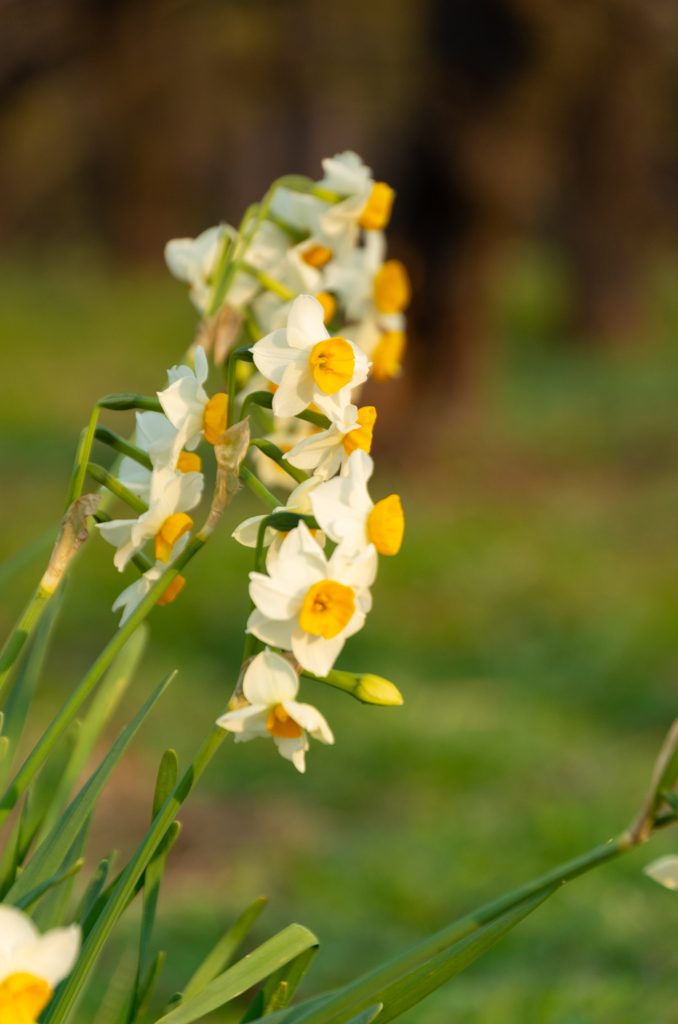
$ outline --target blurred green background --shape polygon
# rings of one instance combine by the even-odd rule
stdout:
[[[415,286],[405,375],[368,393],[378,408],[374,497],[400,492],[408,522],[399,557],[382,559],[368,626],[348,643],[339,665],[391,677],[405,695],[403,709],[369,709],[330,689],[305,682],[302,694],[324,711],[338,739],[333,749],[314,744],[302,777],[265,742],[224,746],[181,814],[184,830],[167,863],[157,940],[170,954],[160,985],[164,999],[178,989],[235,916],[260,893],[271,898],[250,939],[257,943],[294,919],[312,928],[324,943],[300,994],[339,984],[477,904],[613,836],[628,823],[643,795],[656,751],[678,708],[678,14],[674,0],[285,0],[23,0],[0,11],[0,487],[0,559],[18,550],[60,516],[77,438],[97,397],[118,390],[154,393],[193,337],[196,315],[161,260],[164,241],[238,218],[278,174],[297,172],[320,177],[320,158],[351,147],[398,190],[389,250],[406,261]],[[411,1024],[669,1024],[678,1021],[678,899],[640,874],[645,862],[678,846],[671,831],[647,847],[568,886],[463,974],[407,1016]],[[114,847],[127,858],[147,828],[157,763],[167,745],[186,763],[232,693],[242,647],[251,554],[229,538],[234,525],[259,510],[248,492],[240,494],[209,548],[191,563],[187,586],[174,604],[153,612],[151,649],[106,738],[109,743],[167,671],[180,673],[118,767],[100,804],[86,871]],[[117,627],[109,606],[135,574],[114,572],[111,548],[95,537],[78,561],[24,745],[28,748]],[[110,1024],[134,971],[135,905],[108,944],[77,1024]],[[5,635],[43,568],[38,555],[0,601],[0,629]],[[123,436],[133,425],[129,413],[102,419]]]
[[[484,900],[610,837],[628,822],[642,797],[657,747],[678,708],[678,530],[678,310],[674,269],[656,280],[656,329],[644,354],[583,353],[557,345],[552,336],[559,314],[549,253],[517,252],[509,273],[497,281],[493,307],[500,352],[483,419],[439,437],[427,463],[396,469],[378,466],[373,494],[401,491],[407,518],[406,541],[398,558],[382,558],[367,627],[348,643],[339,665],[383,674],[403,689],[404,708],[366,708],[337,692],[305,682],[302,696],[322,708],[337,735],[334,748],[313,744],[303,777],[267,743],[225,744],[181,816],[185,829],[168,862],[157,942],[170,950],[161,988],[166,997],[179,988],[231,919],[259,893],[272,898],[251,939],[257,942],[294,919],[314,929],[324,943],[303,991],[336,985]],[[0,275],[0,327],[6,342],[2,427],[1,555],[9,555],[59,517],[77,435],[96,395],[120,389],[153,392],[192,334],[195,319],[182,288],[171,279],[76,258],[6,262]],[[568,886],[496,948],[408,1016],[412,1022],[650,1023],[676,1020],[678,899],[640,874],[643,863],[678,846],[670,831],[651,845]],[[251,553],[230,539],[231,528],[258,509],[249,492],[242,492],[209,548],[191,563],[186,589],[174,603],[151,614],[152,646],[107,738],[109,742],[165,672],[176,667],[179,675],[112,778],[95,821],[89,868],[113,847],[127,857],[146,829],[157,762],[165,746],[175,746],[184,765],[232,693],[242,643]],[[135,572],[115,573],[109,547],[95,537],[78,562],[27,738],[35,738],[116,628],[110,605]],[[106,950],[81,1021],[106,1021],[133,970],[134,907]],[[2,625],[8,629],[40,572],[38,557],[2,602]],[[107,414],[107,422],[125,434],[129,414]]]

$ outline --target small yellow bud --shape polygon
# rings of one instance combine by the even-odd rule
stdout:
[[[372,360],[371,374],[374,379],[380,382],[388,381],[399,372],[405,352],[407,340],[405,332],[395,331],[388,331],[383,333],[380,341],[373,355]]]
[[[394,706],[403,704],[403,698],[396,686],[384,678],[371,674],[366,674],[360,677],[355,694],[363,702],[372,704]]]
[[[228,395],[222,392],[218,392],[209,401],[205,407],[203,418],[204,435],[206,440],[214,446],[226,429],[227,421]]]
[[[192,471],[200,472],[202,464],[201,457],[196,454],[191,452],[181,451],[177,461],[177,469],[183,473],[194,472]]]
[[[411,298],[411,286],[408,273],[403,263],[396,259],[386,260],[374,279],[374,289],[375,303],[380,312],[387,314],[403,312],[409,305]]]
[[[366,230],[382,230],[388,225],[395,196],[395,191],[387,184],[383,182],[376,182],[373,188],[359,222],[360,227]]]
[[[315,296],[323,308],[324,316],[324,324],[326,325],[332,321],[337,311],[337,302],[333,295],[327,292],[320,292]]]
[[[302,253],[301,258],[304,263],[315,268],[321,268],[332,259],[333,254],[331,249],[320,245],[312,245]]]

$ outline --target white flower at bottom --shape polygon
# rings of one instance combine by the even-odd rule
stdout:
[[[376,503],[372,501],[367,488],[367,484],[373,472],[374,462],[364,450],[355,450],[348,459],[346,474],[323,483],[311,493],[310,498],[314,516],[321,527],[333,541],[337,542],[347,554],[354,555],[373,545],[381,555],[396,555],[400,549],[404,532],[404,517],[399,496],[394,494]]]
[[[347,638],[361,629],[371,605],[370,587],[376,575],[377,555],[374,546],[370,544],[356,559],[349,559],[339,547],[328,560],[302,521],[282,542],[277,559],[268,564],[269,576],[256,572],[250,573],[250,595],[256,606],[248,619],[247,630],[266,643],[292,651],[301,666],[314,674],[325,677],[332,668]]]
[[[323,743],[334,744],[334,736],[323,715],[313,706],[295,701],[299,685],[297,673],[285,658],[267,649],[256,656],[247,669],[243,681],[243,694],[249,702],[248,706],[227,712],[216,721],[218,726],[235,734],[235,742],[246,742],[257,737],[271,736],[283,757],[291,761],[300,772],[305,772],[305,753],[309,748],[307,733]]]
[[[17,908],[7,905],[0,905],[0,1021],[4,1024],[33,1024],[51,999],[55,986],[70,973],[78,956],[81,942],[81,930],[76,924],[65,928],[56,928],[41,935],[30,918]]]

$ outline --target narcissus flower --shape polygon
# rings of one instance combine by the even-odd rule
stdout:
[[[372,442],[373,429],[377,414],[374,406],[358,407],[349,404],[343,411],[343,416],[328,428],[299,441],[284,457],[295,467],[314,474],[325,480],[330,479],[339,469],[344,467],[351,453],[358,448],[369,453]]]
[[[155,565],[148,570],[136,581],[119,594],[112,607],[113,613],[123,608],[123,612],[119,625],[122,626],[150,591],[157,581],[162,577],[169,567],[169,564],[156,559]],[[178,574],[157,601],[158,607],[170,603],[176,598],[185,585],[185,578]],[[189,536],[187,532],[175,544],[173,553],[174,557],[178,556],[188,543]]]
[[[206,230],[196,238],[181,238],[170,240],[165,247],[165,259],[171,273],[177,278],[188,283],[190,298],[200,312],[204,313],[210,304],[214,275],[223,247],[227,240],[228,232],[223,224]]]
[[[8,905],[0,905],[0,1023],[5,1024],[34,1024],[51,999],[56,985],[70,973],[78,956],[81,942],[81,930],[76,924],[63,928],[56,928],[41,935],[30,918],[18,909]]]
[[[299,484],[290,494],[285,506],[280,506],[274,511],[291,511],[306,515],[312,515],[312,509],[310,501],[310,492],[322,482],[322,477],[313,476]],[[232,537],[244,546],[254,548],[257,544],[259,528],[262,521],[267,516],[261,515],[244,520],[232,533]],[[264,534],[264,546],[269,548],[266,564],[278,557],[281,544],[287,534],[274,529],[268,526]],[[324,547],[326,537],[319,531],[311,531],[320,547]]]
[[[247,631],[267,643],[293,652],[300,666],[323,677],[330,671],[344,644],[345,639],[361,629],[371,605],[370,587],[376,575],[377,559],[375,548],[371,545],[357,558],[349,559],[338,547],[328,561],[303,521],[282,542],[277,559],[267,566],[270,576],[255,572],[250,573],[250,595],[256,606],[248,621]]]
[[[169,387],[157,395],[168,420],[178,430],[173,449],[173,456],[177,459],[182,447],[190,451],[196,448],[203,434],[208,443],[215,444],[226,428],[228,395],[220,392],[209,398],[202,386],[208,377],[208,363],[203,347],[197,346],[194,358],[195,371],[184,365],[175,366],[168,371]]]
[[[194,453],[182,451],[177,454],[176,465],[173,465],[173,454],[177,431],[163,414],[152,412],[136,412],[136,446],[148,453],[155,467],[166,463],[182,472],[201,471],[201,458]],[[152,471],[131,458],[125,456],[121,461],[117,479],[129,490],[148,503]]]
[[[278,385],[273,401],[273,410],[276,416],[295,416],[313,403],[331,418],[339,418],[344,407],[350,403],[351,389],[367,379],[369,364],[366,355],[349,340],[341,337],[330,337],[324,325],[324,311],[322,305],[310,295],[302,295],[295,300],[290,310],[286,328],[274,331],[255,344],[252,350],[256,366],[267,379]]]
[[[162,466],[153,471],[150,488],[149,510],[134,520],[117,520],[96,524],[105,540],[118,549],[114,558],[114,565],[122,572],[132,557],[141,550],[147,541],[154,540],[156,559],[164,563],[170,562],[173,548],[177,541],[193,527],[193,520],[186,513],[199,503],[204,482],[202,473],[173,471],[169,466]]]
[[[399,551],[404,533],[404,517],[399,496],[394,494],[374,504],[370,497],[367,484],[373,472],[374,462],[365,451],[357,449],[348,458],[348,472],[346,476],[335,477],[315,489],[310,496],[314,516],[321,527],[348,555],[355,555],[373,546],[381,555],[394,555]]]
[[[272,737],[281,755],[292,762],[301,773],[305,772],[305,752],[309,749],[308,734],[326,744],[334,744],[334,736],[323,715],[311,705],[300,703],[295,700],[299,686],[298,676],[291,664],[283,657],[267,649],[256,656],[247,668],[243,682],[243,693],[249,705],[226,713],[217,720],[217,726],[235,733],[235,742],[246,742],[257,737]]]

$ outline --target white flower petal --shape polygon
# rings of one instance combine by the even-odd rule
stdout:
[[[287,650],[291,650],[291,636],[298,625],[298,620],[296,616],[287,620],[274,620],[267,618],[256,607],[250,614],[247,625],[247,632],[253,634],[267,644]]]
[[[195,376],[200,386],[206,382],[209,372],[208,363],[204,348],[200,345],[196,347],[194,357],[194,370]]]
[[[668,889],[674,890],[678,890],[678,856],[672,855],[667,855],[656,860],[647,865],[643,868],[644,873],[663,886]]]
[[[29,943],[22,946],[14,952],[12,959],[14,970],[18,973],[25,972],[46,981],[52,989],[71,972],[79,953],[81,941],[81,932],[79,926],[74,924],[66,928],[55,928]]]
[[[39,933],[32,920],[25,914],[17,908],[4,904],[0,904],[0,957],[10,959],[14,951],[21,946],[34,941],[38,938]]]
[[[326,744],[334,744],[334,736],[325,718],[314,706],[292,700],[287,700],[282,702],[285,712],[314,738]]]
[[[343,633],[329,640],[307,633],[299,627],[292,633],[291,644],[292,652],[301,666],[314,674],[322,677],[326,676],[333,666],[344,645],[344,638]]]
[[[320,302],[311,295],[301,295],[293,302],[288,318],[286,339],[288,344],[291,348],[308,352],[318,342],[329,338],[329,333],[324,324],[324,311]]]
[[[290,348],[287,342],[287,333],[285,329],[278,329],[256,342],[252,349],[253,359],[258,370],[269,380],[280,385],[284,371],[290,363],[303,359],[307,362],[307,357],[302,353]]]
[[[296,594],[290,592],[284,582],[280,582],[267,575],[251,571],[250,576],[249,594],[256,606],[267,618],[280,621],[289,619],[299,614],[303,598],[299,598]]]
[[[298,677],[292,665],[284,658],[272,651],[266,650],[256,656],[247,668],[243,682],[243,694],[251,704],[271,706],[294,699],[298,691]]]
[[[292,362],[288,364],[282,376],[278,389],[273,397],[273,414],[280,417],[290,417],[295,416],[309,406],[314,399],[316,388],[308,360]]]
[[[262,515],[249,518],[244,521],[233,531],[232,536],[237,541],[244,546],[255,548],[257,543],[260,524],[267,517]],[[268,526],[264,533],[264,546],[268,546],[272,542],[275,532]]]
[[[277,747],[282,757],[292,762],[299,772],[305,773],[305,753],[309,748],[308,739],[304,733],[301,737],[295,738],[285,738],[273,737]]]
[[[251,705],[227,712],[216,720],[216,725],[225,730],[235,733],[242,733],[251,732],[261,736],[261,726],[266,734],[266,719],[269,712],[265,705]]]

